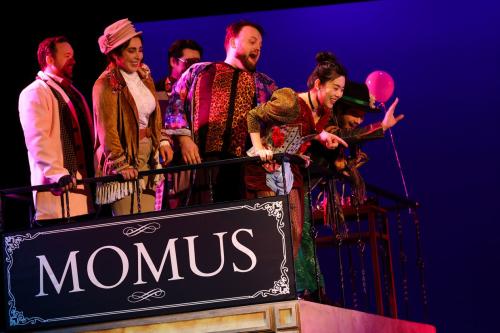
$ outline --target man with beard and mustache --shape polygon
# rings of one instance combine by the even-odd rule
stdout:
[[[49,192],[33,191],[34,203],[36,212],[34,217],[37,224],[44,225],[55,223],[76,216],[82,217],[93,212],[92,195],[88,185],[77,185],[76,180],[93,176],[93,130],[91,112],[83,96],[72,84],[73,68],[75,64],[73,48],[64,36],[46,38],[39,45],[37,55],[41,71],[37,73],[36,79],[21,92],[19,99],[19,115],[25,138],[31,173],[31,185],[58,183],[60,187]]]
[[[225,45],[226,57],[225,62],[205,62],[192,65],[173,86],[166,119],[176,119],[176,122],[166,122],[167,133],[174,136],[179,146],[182,159],[186,164],[194,164],[209,160],[224,159],[244,156],[249,144],[247,128],[247,114],[249,110],[262,103],[267,101],[276,87],[274,81],[266,75],[256,71],[262,45],[263,28],[249,21],[239,21],[229,25],[226,29]],[[239,199],[242,197],[242,169],[238,164],[193,172],[191,183],[192,196],[187,198],[186,203],[206,203]]]

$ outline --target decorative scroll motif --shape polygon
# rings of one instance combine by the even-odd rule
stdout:
[[[160,228],[160,224],[156,222],[152,222],[142,226],[136,227],[127,227],[123,229],[123,234],[128,237],[133,237],[138,235],[142,233],[153,233],[159,229]]]
[[[280,266],[281,276],[279,280],[274,282],[273,288],[258,291],[251,296],[253,298],[260,296],[264,297],[281,295],[290,293],[290,281],[288,275],[288,267],[285,266],[286,262],[286,254],[285,235],[283,229],[284,225],[283,218],[283,201],[277,201],[275,202],[266,202],[262,204],[256,204],[253,206],[244,206],[242,207],[252,211],[264,210],[268,212],[268,216],[273,216],[276,220],[276,226],[278,231],[282,237],[282,241],[283,259]]]
[[[162,298],[166,295],[165,291],[159,288],[156,288],[152,290],[147,292],[135,292],[131,295],[127,297],[127,300],[131,303],[136,303],[147,300],[149,302],[151,298]]]
[[[261,290],[253,294],[252,297],[253,298],[260,296],[264,297],[271,296],[276,296],[280,295],[285,294],[285,295],[290,293],[290,282],[287,274],[288,272],[288,268],[284,266],[285,261],[282,261],[281,268],[281,276],[279,280],[274,282],[274,287],[267,290]]]
[[[4,240],[5,251],[6,255],[5,260],[8,264],[6,272],[7,276],[6,278],[8,286],[7,290],[9,297],[8,306],[9,304],[9,319],[11,327],[12,326],[34,324],[37,322],[45,322],[45,319],[38,317],[25,317],[23,312],[17,310],[15,298],[11,291],[10,276],[10,271],[13,265],[14,261],[13,254],[14,250],[18,249],[23,241],[32,240],[38,237],[41,234],[39,233],[32,235],[29,233],[25,235],[6,236]]]
[[[160,218],[171,218],[244,209],[252,211],[265,211],[269,217],[273,217],[276,222],[276,229],[282,237],[282,248],[283,258],[280,265],[280,277],[272,283],[272,287],[255,292],[250,295],[173,304],[158,304],[151,307],[140,308],[140,312],[144,311],[184,307],[189,306],[249,299],[260,297],[290,295],[290,280],[288,274],[291,262],[287,262],[284,228],[285,224],[283,220],[284,214],[283,208],[284,203],[280,200],[258,204],[208,210],[203,212],[199,211],[145,219],[126,221],[129,227],[120,228],[122,236],[132,237],[142,234],[153,234],[160,228],[160,223],[154,222],[140,223]],[[4,236],[4,244],[6,271],[5,281],[7,285],[8,301],[8,312],[10,327],[57,322],[85,318],[102,317],[130,312],[130,310],[119,309],[110,312],[88,313],[67,317],[46,318],[25,316],[23,311],[16,310],[16,301],[11,283],[11,271],[14,264],[14,251],[20,248],[24,241],[32,240],[48,234],[105,227],[117,224],[113,223],[71,228],[66,228],[62,230],[54,230],[44,231],[33,234],[28,233],[20,235]],[[156,302],[153,298],[157,299],[161,303],[160,299],[166,299],[166,292],[159,287],[150,291],[133,293],[129,296],[125,296],[129,304],[151,304]],[[135,223],[132,227],[130,223]]]
[[[12,255],[12,254],[14,250],[19,248],[21,243],[26,240],[32,240],[36,238],[41,234],[37,233],[33,235],[29,233],[25,235],[7,236],[5,238],[5,248],[7,255],[6,261],[10,263],[9,268],[11,268],[13,260]]]
[[[34,324],[38,322],[46,322],[43,318],[37,317],[24,317],[24,315],[22,311],[18,311],[15,307],[15,299],[14,301],[10,301],[8,302],[9,306],[9,318],[10,324],[11,326],[24,325],[30,325]]]
[[[282,236],[284,237],[284,234],[282,230],[281,229],[283,228],[284,224],[282,220],[283,218],[283,202],[279,201],[275,201],[277,202],[266,202],[262,204],[256,204],[252,207],[247,205],[243,206],[243,208],[254,211],[262,210],[266,210],[268,212],[268,216],[272,216],[276,218],[278,230]],[[284,242],[284,238],[283,239],[283,243]]]

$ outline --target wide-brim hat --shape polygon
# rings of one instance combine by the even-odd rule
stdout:
[[[142,31],[136,31],[131,21],[127,19],[122,19],[105,28],[103,35],[99,37],[98,42],[101,52],[106,55],[110,52],[126,42],[132,38],[142,34]]]
[[[343,96],[336,104],[345,104],[341,106],[344,108],[351,106],[357,107],[365,112],[373,112],[371,113],[381,112],[380,108],[376,107],[374,98],[371,99],[367,85],[364,83],[359,83],[352,81],[347,81],[344,91]]]

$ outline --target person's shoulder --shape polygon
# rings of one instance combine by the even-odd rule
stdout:
[[[255,74],[258,80],[264,83],[271,84],[275,84],[275,82],[271,77],[266,74],[262,72],[256,72]]]
[[[215,63],[211,62],[200,62],[194,64],[188,68],[174,84],[173,89],[174,91],[180,87],[184,87],[191,86],[195,80],[196,81],[199,76],[206,72],[209,67]]]
[[[198,62],[189,67],[188,71],[187,71],[191,76],[195,76],[207,70],[211,67],[215,65],[217,63],[211,62]]]
[[[99,83],[100,83],[109,79],[110,72],[109,68],[106,68],[98,77],[95,82],[96,84]]]
[[[109,85],[109,81],[105,74],[104,76],[103,73],[104,75],[104,71],[97,79],[94,84],[93,88],[94,90],[98,89],[102,89],[105,87]]]
[[[48,85],[43,81],[38,79],[36,79],[27,86],[21,91],[20,96],[22,98],[26,96],[39,95],[44,93],[48,93],[49,89]]]
[[[214,62],[199,62],[194,64],[190,67],[190,68],[198,70],[203,69],[209,66],[217,64]]]
[[[292,104],[286,106],[287,108],[292,106],[297,108],[298,104],[298,100],[299,98],[296,92],[291,88],[290,88],[285,87],[274,90],[273,92],[270,99],[273,100],[290,101],[285,103],[290,103]]]
[[[118,80],[116,71],[111,70],[109,67],[103,71],[97,79],[94,84],[93,89],[94,92],[99,91],[110,89],[114,90],[115,89],[119,86],[119,80]]]
[[[280,95],[288,97],[297,99],[298,98],[298,94],[291,88],[285,87],[281,88],[280,88],[274,91],[273,95]]]

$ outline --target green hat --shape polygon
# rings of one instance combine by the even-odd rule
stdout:
[[[350,106],[358,107],[365,112],[371,112],[373,113],[382,111],[377,107],[375,107],[374,102],[371,101],[369,91],[367,85],[364,83],[359,83],[352,81],[348,81],[345,87],[343,97],[335,104],[344,104],[343,106],[339,105],[342,109],[346,110]]]

